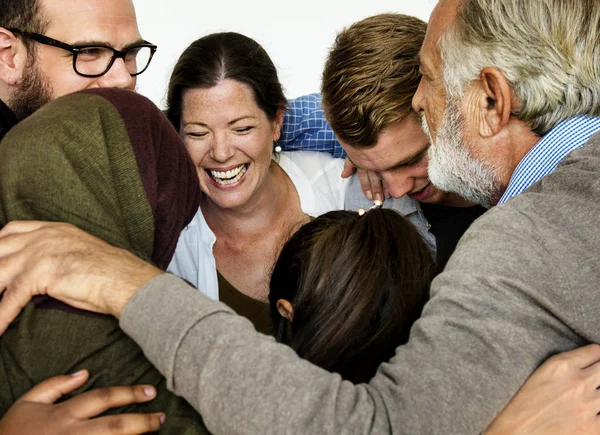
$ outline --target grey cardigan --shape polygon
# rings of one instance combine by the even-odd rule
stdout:
[[[431,299],[412,331],[409,343],[398,348],[395,358],[383,365],[369,385],[355,385],[299,359],[291,349],[255,332],[250,323],[219,303],[210,300],[172,275],[160,275],[141,289],[127,305],[121,317],[121,327],[136,340],[167,379],[172,390],[186,398],[202,415],[208,428],[215,433],[312,433],[476,434],[482,432],[530,374],[547,356],[591,342],[600,342],[600,178],[600,135],[596,135],[583,147],[571,153],[555,171],[517,197],[481,216],[464,235],[444,272],[433,281]]]

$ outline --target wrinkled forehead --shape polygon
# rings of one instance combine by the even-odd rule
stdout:
[[[41,0],[43,19],[48,23],[46,35],[74,45],[89,42],[101,42],[119,48],[140,40],[141,36],[138,28],[134,6],[131,0]]]
[[[422,65],[432,68],[441,66],[441,55],[439,49],[439,42],[442,36],[449,26],[455,19],[460,8],[465,0],[440,0],[432,12],[428,24],[426,33],[419,57]]]

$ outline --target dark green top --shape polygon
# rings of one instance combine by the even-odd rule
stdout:
[[[226,304],[238,314],[246,318],[251,321],[257,331],[269,335],[275,335],[272,323],[269,303],[260,301],[250,297],[239,291],[232,285],[217,271],[219,291],[219,300]]]
[[[105,89],[69,95],[52,101],[11,129],[0,144],[0,227],[12,220],[43,220],[69,222],[92,234],[158,265],[167,265],[175,245],[171,242],[189,221],[198,206],[198,197],[189,190],[198,184],[195,170],[176,132],[157,107],[145,98],[129,91]],[[130,412],[141,413],[164,411],[168,417],[160,431],[161,435],[199,435],[208,433],[199,415],[181,398],[168,391],[166,380],[144,355],[143,351],[121,330],[116,319],[71,308],[51,298],[39,298],[28,305],[0,339],[0,417],[24,393],[48,377],[88,368],[90,378],[76,393],[100,387],[120,385],[151,384],[157,388],[157,398],[151,402],[112,409],[106,413]],[[89,269],[88,274],[102,274],[101,270]]]

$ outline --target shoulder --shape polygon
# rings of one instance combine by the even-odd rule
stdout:
[[[279,164],[291,179],[299,195],[303,211],[310,215],[317,216],[331,210],[343,209],[348,179],[341,178],[341,174],[345,159],[335,158],[325,153],[304,151],[280,152]]]
[[[321,93],[313,93],[305,95],[289,100],[288,106],[293,109],[313,109],[321,106]]]
[[[279,153],[279,164],[288,174],[292,171],[297,171],[301,173],[311,182],[317,178],[321,177],[326,174],[331,174],[340,178],[344,163],[344,159],[332,157],[330,154],[316,151],[292,151],[290,152],[283,152]]]

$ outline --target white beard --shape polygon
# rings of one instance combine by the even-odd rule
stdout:
[[[422,123],[423,129],[429,137],[431,145],[428,152],[428,171],[430,181],[437,187],[443,190],[456,193],[467,200],[481,205],[488,208],[494,204],[500,190],[498,178],[495,174],[494,170],[484,163],[476,160],[470,156],[462,131],[463,125],[460,114],[458,102],[448,98],[443,118],[435,142],[430,132],[424,114],[422,116]]]

